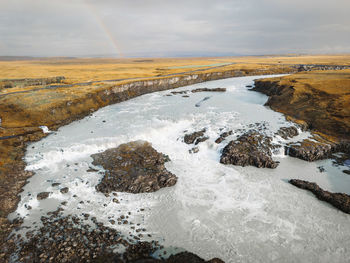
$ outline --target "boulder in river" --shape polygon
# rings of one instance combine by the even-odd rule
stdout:
[[[313,161],[330,158],[332,154],[335,150],[336,145],[334,145],[331,143],[322,143],[306,139],[301,142],[290,144],[289,145],[285,147],[285,151],[286,155],[308,161]]]
[[[231,135],[232,135],[233,132],[231,131],[227,131],[229,132],[222,132],[224,133],[220,134],[219,139],[218,137],[215,141],[215,143],[220,144],[223,140],[224,142],[225,138]]]
[[[200,88],[192,90],[192,93],[203,92],[226,92],[226,88]]]
[[[249,131],[241,136],[235,140],[233,140],[224,148],[220,159],[220,163],[238,165],[243,167],[248,165],[255,166],[259,168],[275,168],[278,166],[278,162],[274,161],[272,158],[272,153],[271,151],[274,147],[271,142],[272,142],[272,138],[259,133],[255,131]]]
[[[171,263],[183,263],[187,262],[188,263],[223,263],[225,262],[220,259],[216,258],[214,258],[208,261],[206,261],[198,256],[190,252],[185,251],[174,255],[172,255],[164,262]]]
[[[297,179],[291,179],[289,182],[293,185],[299,188],[311,191],[318,199],[329,203],[340,210],[346,213],[350,214],[350,196],[346,194],[342,193],[333,193],[326,191],[321,188],[315,183],[301,180]]]
[[[184,137],[184,142],[187,144],[192,144],[194,143],[196,145],[201,142],[205,141],[209,138],[204,136],[206,129],[202,129],[202,130],[194,132],[190,134],[186,134]]]
[[[60,189],[60,192],[63,194],[68,193],[69,189],[68,187],[63,187],[65,188]]]
[[[282,138],[286,140],[290,138],[292,138],[298,135],[299,135],[298,129],[295,127],[293,126],[289,126],[291,127],[282,127],[278,130],[276,134],[282,137]]]
[[[50,192],[42,192],[38,194],[37,195],[37,200],[41,200],[45,199],[49,197]]]
[[[106,171],[101,181],[96,187],[97,190],[106,194],[114,191],[134,193],[154,192],[161,188],[175,185],[177,181],[177,177],[168,171],[164,166],[165,162],[169,161],[169,157],[163,154],[158,152],[152,147],[150,143],[143,141],[134,141],[124,144],[122,144],[116,148],[109,149],[101,153],[90,155],[93,159],[93,165],[101,165]]]

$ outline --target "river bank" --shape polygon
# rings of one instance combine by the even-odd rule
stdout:
[[[11,218],[25,218],[17,234],[37,229],[56,238],[55,226],[42,216],[56,208],[63,209],[61,218],[68,215],[88,223],[92,219],[105,227],[119,230],[127,238],[132,240],[136,238],[158,240],[165,248],[166,256],[177,247],[184,248],[207,260],[218,256],[227,262],[264,260],[283,262],[292,257],[302,262],[314,257],[314,251],[318,251],[319,258],[339,262],[348,254],[345,249],[342,254],[324,247],[347,246],[345,228],[348,217],[288,184],[286,180],[293,178],[304,180],[316,178],[324,190],[344,192],[350,183],[346,176],[328,160],[309,163],[285,156],[281,150],[289,142],[295,142],[309,136],[309,132],[303,132],[292,123],[286,121],[284,116],[263,106],[267,99],[265,95],[251,91],[245,86],[251,86],[256,76],[206,82],[178,89],[173,92],[164,91],[147,94],[98,110],[88,117],[63,127],[42,140],[29,146],[25,155],[28,170],[36,173],[24,187],[18,208]],[[178,178],[176,185],[150,193],[131,193],[103,194],[95,190],[100,181],[104,171],[93,165],[92,155],[118,146],[136,140],[148,140],[157,151],[169,156],[170,161],[165,164],[166,169]],[[249,133],[252,137],[247,137],[249,131],[255,131],[265,135],[256,137],[259,142],[281,146],[264,152],[280,165],[272,169],[226,165],[220,163],[221,152],[232,139],[242,143],[255,141],[255,133]],[[59,244],[65,249],[71,249],[64,256],[75,250],[74,243]],[[317,166],[324,166],[326,171],[321,174]],[[55,250],[50,249],[49,256],[54,256]],[[323,240],[317,235],[321,228]],[[39,244],[47,245],[43,237]],[[260,152],[260,147],[254,151]]]
[[[291,73],[297,70],[295,66],[287,67],[270,66],[271,68],[258,72],[253,70],[248,72],[234,70],[193,74],[189,74],[181,76],[142,80],[135,82],[106,85],[101,85],[97,87],[90,87],[80,86],[72,92],[63,88],[58,88],[54,91],[50,90],[36,90],[36,91],[18,94],[10,94],[1,98],[2,124],[1,157],[1,188],[0,195],[3,201],[1,208],[1,243],[6,244],[6,237],[15,225],[11,225],[7,220],[7,215],[15,209],[19,200],[17,196],[25,184],[27,179],[31,177],[32,173],[24,170],[25,166],[23,159],[25,152],[25,148],[28,142],[38,141],[47,135],[43,131],[39,126],[45,125],[51,130],[56,130],[62,126],[84,117],[104,106],[123,101],[146,93],[175,88],[211,80],[234,77],[245,75],[286,73]]]
[[[27,143],[37,141],[47,136],[50,133],[44,133],[40,126],[44,126],[53,131],[62,126],[89,115],[101,107],[127,100],[131,98],[152,92],[170,89],[207,81],[246,75],[244,71],[231,70],[222,72],[212,72],[197,74],[192,74],[130,82],[113,85],[91,86],[76,86],[73,91],[60,88],[53,90],[42,89],[24,93],[6,94],[0,97],[1,126],[0,151],[0,186],[0,197],[3,201],[0,205],[0,243],[6,247],[1,250],[6,251],[7,237],[17,224],[11,224],[6,217],[16,209],[19,199],[18,195],[28,179],[32,176],[32,173],[24,170],[26,165],[23,160],[25,154]],[[295,67],[277,67],[273,66],[264,72],[258,72],[267,74],[276,73],[287,73],[295,71]],[[254,70],[247,74],[258,74]]]

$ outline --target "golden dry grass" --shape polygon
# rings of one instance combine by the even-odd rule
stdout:
[[[71,83],[102,80],[107,80],[131,78],[146,78],[189,71],[199,69],[205,69],[205,67],[195,67],[198,65],[210,65],[220,63],[237,63],[233,65],[229,65],[216,69],[216,71],[232,69],[241,69],[247,68],[251,69],[258,68],[262,69],[268,64],[309,64],[350,65],[350,55],[345,55],[325,56],[283,56],[239,57],[198,58],[160,58],[138,59],[92,59],[88,58],[74,59],[68,59],[60,58],[20,61],[0,61],[0,79],[40,78],[60,76],[66,76],[66,83]],[[187,66],[187,68],[173,68],[173,67]]]
[[[331,71],[319,71],[303,72],[278,78],[273,78],[261,80],[261,82],[274,82],[280,87],[288,87],[281,91],[281,95],[270,101],[272,108],[279,111],[305,121],[312,125],[315,129],[324,133],[346,138],[350,138],[350,69],[345,70]]]

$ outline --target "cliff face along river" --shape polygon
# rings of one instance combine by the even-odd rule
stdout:
[[[63,213],[80,216],[84,213],[88,213],[99,221],[128,235],[136,232],[128,225],[111,225],[110,220],[131,212],[128,220],[146,229],[145,236],[152,235],[148,240],[159,240],[171,252],[186,249],[206,259],[218,257],[227,262],[346,262],[350,260],[350,216],[315,198],[311,193],[299,189],[289,184],[287,179],[296,178],[317,182],[326,191],[350,193],[350,176],[342,173],[342,168],[333,166],[330,160],[311,163],[284,156],[283,151],[275,152],[274,159],[281,162],[276,169],[234,166],[219,164],[220,152],[229,141],[248,130],[262,128],[264,133],[273,136],[275,142],[287,143],[274,134],[279,128],[294,125],[285,121],[284,116],[263,106],[268,97],[249,90],[245,85],[253,85],[253,80],[260,77],[243,77],[208,82],[166,91],[149,94],[101,109],[88,117],[61,128],[41,141],[30,144],[26,155],[27,169],[36,172],[24,188],[18,208],[10,217],[24,216],[23,226],[30,227],[25,231],[40,227],[40,217],[50,211],[56,210],[62,202],[67,201]],[[87,172],[90,168],[101,169],[92,165],[90,155],[135,140],[148,140],[156,150],[168,155],[172,161],[166,163],[166,168],[178,177],[177,185],[152,193],[140,194],[118,193],[119,204],[112,201],[114,196],[107,197],[95,191],[95,187],[103,175],[97,171]],[[194,146],[183,143],[184,134],[204,129],[209,139],[198,145],[199,152],[194,154],[188,152]],[[183,94],[168,96],[171,92],[203,88],[226,88],[227,92],[203,92]],[[214,142],[221,133],[230,130],[234,133],[219,145]],[[51,192],[47,199],[38,201],[36,197],[39,192]],[[310,135],[305,131],[292,140],[297,141]],[[69,188],[68,194],[59,192],[64,186]],[[320,172],[318,166],[323,166],[326,171]],[[59,186],[51,185],[60,182]]]

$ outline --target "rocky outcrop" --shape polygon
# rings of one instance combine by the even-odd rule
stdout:
[[[279,78],[263,79],[255,80],[255,86],[252,90],[258,91],[265,94],[269,97],[265,105],[270,107],[274,110],[278,111],[295,119],[305,121],[310,129],[316,131],[339,138],[346,139],[350,139],[350,99],[349,88],[350,81],[348,74],[334,73],[314,73],[309,73],[297,74]]]
[[[166,263],[209,263],[223,263],[225,262],[217,258],[212,259],[208,261],[206,261],[198,256],[192,253],[188,252],[182,252],[175,255],[170,256],[167,260],[165,260]],[[158,263],[158,261],[154,261],[154,263]],[[163,262],[163,261],[159,261],[159,263]]]
[[[333,158],[333,154],[339,152],[350,153],[350,143],[347,141],[336,142],[327,140],[318,135],[314,135],[311,139],[306,139],[300,142],[292,143],[285,146],[285,154],[293,157],[312,162],[313,161],[331,158]]]
[[[220,134],[219,139],[218,137],[215,141],[215,143],[219,144],[227,138],[225,137],[227,137],[233,134],[233,132],[231,131],[227,131],[229,132],[222,132],[224,133]]]
[[[186,134],[184,137],[184,142],[187,144],[192,144],[194,143],[196,145],[209,139],[209,137],[204,136],[206,131],[206,129],[202,129],[201,131],[197,131],[190,134]]]
[[[142,229],[141,233],[131,235],[127,238],[114,228],[106,227],[95,218],[85,214],[84,218],[80,218],[73,216],[63,216],[61,208],[46,216],[41,217],[42,226],[36,231],[27,232],[26,240],[21,238],[12,236],[5,245],[8,249],[4,251],[0,258],[0,262],[9,262],[4,259],[9,259],[13,253],[18,253],[18,262],[99,262],[110,263],[114,262],[125,263],[182,263],[186,262],[191,263],[223,263],[223,261],[217,258],[207,261],[192,253],[185,251],[171,256],[167,259],[162,256],[160,260],[153,257],[154,253],[162,248],[158,241],[141,241],[140,239],[145,233],[146,229]],[[119,246],[126,248],[120,251],[114,249]],[[9,245],[16,242],[21,245],[17,247]]]
[[[346,65],[331,65],[313,64],[301,64],[298,66],[296,66],[298,70],[298,72],[306,71],[319,70],[341,70],[350,68],[350,66]]]
[[[295,144],[291,144],[285,147],[285,151],[286,155],[288,155],[292,157],[294,157],[307,161],[313,161],[330,158],[332,153],[334,152],[334,147],[330,144],[325,144],[314,142],[309,140],[305,140],[303,141]]]
[[[293,185],[299,188],[311,191],[318,199],[329,203],[340,210],[346,213],[350,214],[350,196],[346,194],[340,193],[333,193],[326,191],[321,188],[315,183],[310,182],[296,179],[291,179],[293,180],[288,181]]]
[[[38,78],[18,79],[9,79],[1,80],[0,83],[0,89],[3,88],[11,88],[19,86],[24,86],[22,87],[30,86],[45,85],[61,83],[65,80],[65,76],[56,76],[58,77]]]
[[[286,140],[294,137],[298,135],[299,135],[298,129],[296,127],[292,126],[288,127],[282,127],[278,130],[276,134],[280,136],[281,137]]]
[[[255,166],[259,168],[275,168],[278,166],[278,162],[273,161],[271,149],[275,147],[272,144],[272,138],[258,133],[254,131],[251,131],[244,134],[235,140],[231,141],[223,150],[220,160],[220,163],[238,165],[243,167],[248,165]]]
[[[91,156],[93,159],[93,165],[101,165],[106,171],[101,181],[96,187],[97,191],[107,194],[113,191],[135,193],[153,192],[158,190],[161,188],[175,185],[177,181],[177,177],[166,169],[164,165],[165,162],[169,161],[169,157],[157,152],[151,145],[150,143],[142,141],[135,141],[120,145],[116,148],[106,150],[105,152],[94,154]]]
[[[50,192],[42,192],[38,194],[37,195],[37,200],[41,200],[45,199],[49,197]]]
[[[195,89],[191,91],[192,93],[203,92],[226,92],[226,88],[197,88],[199,89]]]

